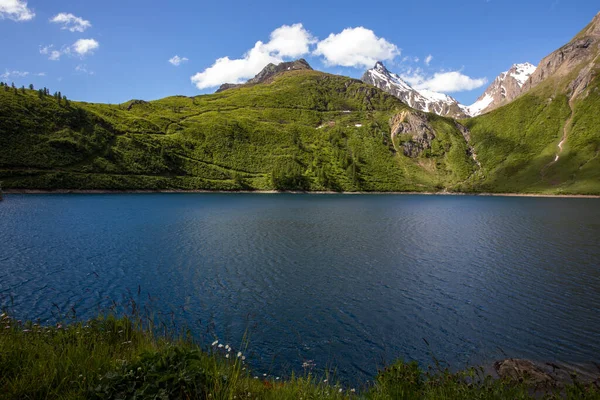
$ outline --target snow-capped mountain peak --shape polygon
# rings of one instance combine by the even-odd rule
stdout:
[[[536,70],[536,66],[535,66],[527,62],[513,65],[511,69],[507,73],[516,80],[520,87],[524,85],[528,79]]]
[[[463,110],[470,116],[476,116],[492,110],[510,102],[522,93],[522,89],[529,78],[536,70],[537,67],[527,62],[525,63],[515,64],[507,71],[501,73],[477,100],[476,102],[469,106],[465,107],[463,105]]]
[[[373,68],[366,71],[361,79],[364,82],[375,86],[397,97],[412,108],[445,116],[449,116],[455,118],[463,118],[467,116],[457,100],[447,95],[428,90],[418,90],[412,87],[398,75],[389,71],[382,62],[377,62]]]

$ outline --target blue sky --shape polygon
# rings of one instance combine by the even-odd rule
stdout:
[[[119,103],[134,98],[150,100],[178,94],[189,96],[213,92],[220,81],[241,81],[253,75],[263,62],[305,57],[315,69],[359,78],[372,60],[383,58],[389,69],[419,82],[424,87],[448,93],[465,104],[471,104],[498,74],[518,62],[538,63],[542,57],[564,44],[588,24],[600,8],[598,0],[522,0],[518,1],[482,0],[409,2],[403,1],[307,0],[291,4],[283,1],[202,1],[114,0],[92,1],[70,0],[0,0],[0,79],[20,85],[48,86],[52,91],[59,90],[73,100]],[[177,66],[169,62],[176,55],[182,59]],[[217,68],[211,68],[219,58]]]

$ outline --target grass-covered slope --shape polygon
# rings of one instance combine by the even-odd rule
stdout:
[[[466,122],[471,132],[474,147],[482,166],[484,178],[475,186],[478,190],[494,192],[524,192],[566,194],[600,194],[600,159],[598,155],[600,148],[600,76],[596,76],[586,90],[584,94],[570,101],[568,94],[556,90],[549,84],[534,89],[508,105]],[[557,147],[565,137],[561,150]],[[554,163],[557,153],[560,158]]]
[[[5,188],[34,189],[204,189],[212,190],[273,189],[362,191],[427,191],[445,188],[454,189],[472,175],[476,167],[467,152],[467,145],[453,121],[432,115],[425,115],[436,134],[429,149],[417,157],[406,157],[390,137],[390,119],[408,108],[397,99],[375,88],[352,79],[309,70],[282,73],[266,83],[242,86],[215,94],[193,97],[172,97],[150,102],[136,101],[115,105],[68,102],[30,90],[0,89],[0,180]]]
[[[590,24],[570,42],[543,59],[535,72],[524,86],[525,93],[510,104],[465,122],[471,131],[473,144],[482,166],[482,178],[475,186],[478,190],[498,192],[531,192],[561,194],[600,194],[600,100],[600,12]]]
[[[245,350],[217,344],[200,346],[187,336],[158,335],[151,326],[134,317],[117,318],[110,316],[87,321],[49,327],[28,322],[23,323],[0,313],[0,398],[8,400],[37,399],[141,399],[190,399],[366,399],[376,400],[417,399],[533,399],[537,398],[558,399],[600,399],[598,387],[577,380],[567,385],[549,384],[541,386],[530,381],[527,373],[522,373],[524,381],[519,383],[515,379],[495,380],[478,368],[454,373],[439,368],[425,372],[415,363],[397,362],[381,371],[371,383],[353,387],[340,385],[333,376],[320,376],[307,368],[300,374],[284,378],[269,376],[251,370],[244,354]]]

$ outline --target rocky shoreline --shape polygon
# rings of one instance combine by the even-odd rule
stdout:
[[[509,358],[504,360],[496,361],[493,365],[492,375],[497,378],[522,382],[541,390],[559,388],[576,383],[586,385],[594,385],[600,389],[600,364],[596,363],[575,363],[569,364],[561,362],[543,362],[524,359]]]

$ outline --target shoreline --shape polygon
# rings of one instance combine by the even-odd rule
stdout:
[[[500,193],[478,192],[471,193],[457,192],[346,192],[324,191],[288,191],[266,190],[235,190],[231,191],[221,190],[193,190],[177,189],[155,190],[108,190],[86,189],[58,189],[54,190],[32,189],[4,189],[3,194],[112,194],[155,194],[164,193],[168,194],[179,193],[207,193],[230,194],[296,194],[345,195],[417,195],[440,196],[465,196],[488,197],[529,197],[552,198],[587,198],[600,199],[600,195],[593,195],[575,194],[571,195],[565,194],[522,193]]]

